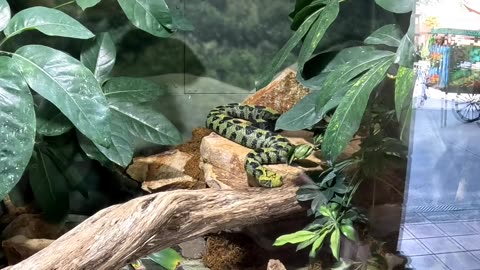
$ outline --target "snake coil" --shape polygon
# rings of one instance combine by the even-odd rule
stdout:
[[[230,140],[254,150],[247,154],[245,165],[246,172],[257,180],[259,185],[265,187],[278,187],[283,184],[281,176],[263,166],[265,164],[271,164],[286,163],[289,155],[294,146],[284,137],[273,132],[276,120],[279,118],[280,114],[273,109],[262,106],[253,106],[234,103],[220,106],[219,106],[210,111],[207,117],[206,124],[207,128],[211,129],[220,135]]]

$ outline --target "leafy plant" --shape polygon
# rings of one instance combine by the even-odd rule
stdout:
[[[115,44],[108,33],[94,34],[79,22],[58,9],[68,4],[76,4],[84,10],[95,6],[101,0],[80,0],[67,2],[54,8],[38,6],[25,9],[12,16],[8,2],[0,0],[0,27],[5,37],[0,43],[0,79],[0,111],[1,131],[0,170],[1,178],[0,199],[4,198],[27,170],[34,195],[40,207],[49,214],[53,208],[62,215],[68,211],[68,192],[72,189],[78,189],[87,195],[80,187],[74,173],[68,169],[68,156],[74,156],[76,151],[66,154],[65,149],[77,149],[73,145],[79,144],[87,156],[108,165],[115,163],[123,168],[131,162],[134,149],[134,140],[138,139],[164,145],[178,144],[181,140],[180,133],[169,120],[144,102],[162,95],[164,87],[139,78],[119,77],[111,78],[109,74],[114,65],[116,56]],[[164,0],[154,1],[147,0],[129,1],[117,0],[127,17],[136,27],[157,37],[168,37],[177,31],[186,28],[186,18],[174,17]],[[60,50],[41,45],[25,45],[13,51],[4,51],[1,47],[13,37],[35,29],[48,36],[64,37],[83,40],[83,48],[79,60]],[[74,128],[79,142],[72,140],[60,149],[53,143],[70,134]]]
[[[377,94],[383,82],[395,76],[387,76],[396,66],[400,66],[396,78],[396,98],[397,120],[401,121],[402,131],[401,137],[406,143],[410,116],[409,108],[411,104],[409,97],[413,87],[413,64],[414,48],[413,44],[414,24],[412,20],[407,32],[403,32],[398,24],[387,24],[376,30],[363,41],[363,46],[349,46],[337,51],[333,58],[327,57],[331,50],[314,55],[315,50],[326,33],[336,31],[335,19],[344,4],[350,0],[297,0],[294,11],[290,14],[292,21],[292,29],[296,32],[272,60],[270,66],[258,80],[257,88],[260,88],[270,81],[289,53],[302,41],[300,52],[298,56],[298,80],[313,90],[290,110],[281,116],[277,122],[276,129],[295,130],[312,128],[329,113],[333,112],[330,122],[325,132],[321,149],[323,155],[332,165],[348,144],[361,125],[364,114],[372,99]],[[375,4],[388,11],[394,13],[408,13],[412,11],[414,4],[413,0],[375,0]],[[328,62],[324,64],[316,74],[309,78],[303,76],[308,73],[306,62],[323,55]]]
[[[176,250],[171,248],[167,248],[158,252],[150,254],[145,258],[154,262],[159,265],[161,269],[168,270],[177,270],[180,265],[182,261],[182,257],[181,256]],[[137,260],[135,263],[131,264],[134,269],[145,269],[145,267],[142,262],[141,260]]]

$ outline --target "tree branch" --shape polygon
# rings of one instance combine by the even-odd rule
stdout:
[[[188,240],[210,233],[226,229],[270,221],[302,211],[296,200],[296,187],[286,187],[271,189],[253,188],[247,191],[205,189],[199,190],[182,190],[159,193],[141,197],[122,204],[109,207],[100,211],[55,241],[46,248],[25,260],[15,265],[4,269],[46,270],[95,269],[117,269],[138,258]]]

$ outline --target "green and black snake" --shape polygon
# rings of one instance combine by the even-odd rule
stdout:
[[[211,129],[220,135],[230,140],[249,148],[254,149],[246,156],[245,169],[247,174],[252,176],[257,180],[259,185],[265,187],[278,187],[283,184],[281,176],[263,166],[265,164],[270,164],[287,163],[290,154],[294,147],[286,138],[273,132],[276,120],[279,118],[280,114],[274,110],[263,106],[252,106],[233,103],[214,108],[207,116],[206,124],[207,128]],[[247,120],[245,122],[239,119]]]

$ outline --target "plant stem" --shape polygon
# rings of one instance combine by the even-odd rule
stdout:
[[[2,39],[0,43],[0,49],[4,43],[10,38],[8,37],[6,37]]]
[[[12,56],[15,54],[10,52],[5,51],[1,51],[0,49],[0,55],[4,54],[7,55]]]
[[[69,1],[62,4],[58,5],[52,8],[57,9],[58,9],[64,6],[65,6],[75,3],[75,1],[73,0],[71,1]]]

